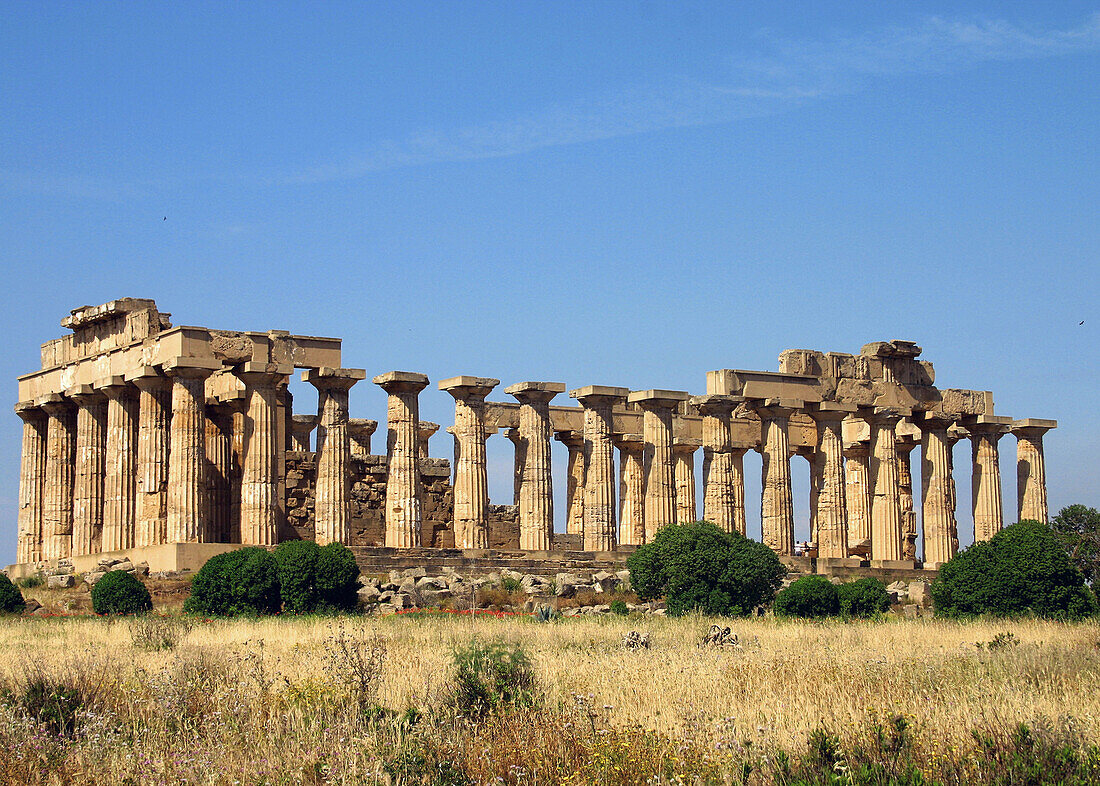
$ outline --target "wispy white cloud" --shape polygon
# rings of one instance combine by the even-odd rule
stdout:
[[[1065,30],[1029,31],[1000,20],[950,20],[934,17],[913,28],[887,28],[872,34],[833,37],[816,40],[778,38],[764,30],[758,37],[761,52],[731,59],[728,70],[706,79],[683,78],[599,98],[557,104],[519,117],[444,130],[425,130],[400,139],[385,140],[367,146],[363,152],[275,179],[286,183],[307,183],[358,178],[374,172],[413,165],[506,157],[546,148],[684,127],[712,125],[785,111],[804,103],[861,90],[873,78],[914,73],[947,73],[987,62],[1046,58],[1100,49],[1100,12],[1076,27]]]

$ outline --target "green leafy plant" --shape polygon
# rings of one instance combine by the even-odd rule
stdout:
[[[46,583],[45,578],[42,573],[35,573],[17,580],[16,584],[20,587],[26,589],[36,588],[42,586]]]
[[[1062,509],[1051,521],[1051,526],[1069,555],[1071,561],[1081,572],[1089,584],[1094,584],[1100,577],[1100,510],[1080,504],[1073,504]]]
[[[127,571],[111,571],[101,577],[92,588],[91,597],[93,609],[97,615],[120,615],[143,614],[152,610],[151,596],[144,584]]]
[[[641,599],[649,600],[666,596],[668,613],[674,616],[695,610],[710,614],[738,616],[751,614],[756,608],[771,602],[786,570],[775,554],[767,547],[736,533],[728,533],[707,522],[696,522],[691,524],[669,525],[658,531],[653,541],[638,548],[627,560],[632,586]]]
[[[15,699],[14,703],[28,716],[40,723],[51,733],[57,736],[69,736],[75,731],[79,721],[79,714],[84,707],[84,698],[78,689],[63,682],[47,678],[39,677],[30,680]]]
[[[959,616],[983,614],[1002,616],[1029,614],[1045,617],[1076,619],[1097,614],[1097,601],[1051,528],[1037,522],[1025,520],[1004,529],[988,541],[976,543],[943,565],[930,591],[936,611],[941,616]]]
[[[491,712],[533,706],[538,700],[537,684],[532,666],[522,646],[499,643],[486,643],[475,640],[453,652],[452,701],[459,714],[470,717],[482,717]]]
[[[837,587],[840,613],[844,616],[855,618],[867,618],[874,617],[885,612],[890,607],[890,595],[885,585],[881,580],[871,577],[866,577],[842,584]]]
[[[208,560],[192,580],[191,594],[184,605],[185,612],[217,616],[277,614],[281,607],[281,600],[277,562],[271,553],[261,547],[247,547],[216,555]]]
[[[816,618],[833,616],[839,613],[840,606],[837,588],[826,577],[818,575],[810,575],[799,578],[776,595],[774,606],[776,614],[783,616],[806,618]]]
[[[629,610],[626,603],[620,599],[616,599],[611,602],[610,607],[610,611],[612,614],[625,616],[629,614]]]
[[[25,610],[26,604],[21,592],[11,581],[6,574],[0,573],[0,613],[21,613]]]

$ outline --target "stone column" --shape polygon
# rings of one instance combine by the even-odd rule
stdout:
[[[734,464],[739,464],[744,453],[743,449],[734,450],[731,419],[733,410],[744,399],[735,396],[710,394],[691,398],[691,403],[698,408],[702,416],[703,473],[704,507],[703,519],[714,524],[724,531],[744,533],[744,498],[743,471],[739,472]],[[740,529],[738,529],[737,504],[740,500]]]
[[[1017,470],[1018,520],[1034,520],[1044,524],[1048,523],[1048,513],[1043,436],[1045,432],[1057,426],[1056,420],[1025,419],[1014,421],[1011,426],[1011,432],[1017,437]]]
[[[871,452],[869,471],[872,492],[871,519],[872,526],[871,545],[872,564],[879,563],[897,562],[902,560],[902,523],[895,427],[903,414],[897,410],[886,408],[877,408],[864,416],[871,428]]]
[[[694,454],[702,445],[702,441],[679,437],[674,437],[673,445],[674,475],[676,502],[676,519],[678,524],[689,524],[698,520],[694,463]]]
[[[507,428],[504,433],[506,438],[513,444],[514,450],[513,477],[513,505],[519,506],[523,479],[523,472],[526,461],[526,441],[521,435],[520,428]]]
[[[869,469],[870,457],[870,448],[867,442],[854,442],[844,448],[846,489],[848,555],[870,557],[872,532],[871,521],[871,489]]]
[[[42,532],[42,559],[54,560],[71,557],[73,512],[75,429],[75,414],[71,403],[58,394],[50,394],[35,401],[47,414],[46,464]]]
[[[977,417],[975,422],[966,424],[971,434],[973,469],[972,488],[974,531],[974,542],[989,540],[1004,527],[1001,479],[999,469],[998,440],[1010,429],[1011,418],[984,415]]]
[[[642,545],[645,541],[645,518],[644,514],[645,494],[644,453],[645,442],[642,434],[617,434],[612,437],[619,450],[619,523],[618,542],[622,545]]]
[[[95,387],[107,396],[106,442],[106,469],[104,477],[104,508],[102,538],[102,551],[114,551],[132,548],[136,543],[137,501],[137,435],[139,404],[136,387],[126,384],[122,377],[115,376],[99,380]]]
[[[681,403],[690,397],[684,391],[644,390],[629,393],[628,401],[639,405],[643,413],[643,436],[646,443],[643,456],[645,476],[645,542],[651,542],[659,529],[676,521],[675,475],[672,449],[673,437],[672,415]]]
[[[823,402],[810,409],[808,413],[815,422],[817,430],[817,439],[815,447],[815,461],[811,462],[815,477],[811,482],[815,490],[815,506],[812,512],[816,526],[815,539],[819,558],[844,559],[848,558],[848,511],[842,438],[842,422],[851,407]]]
[[[134,373],[126,375],[126,380],[139,390],[137,448],[136,489],[137,496],[135,545],[141,547],[167,543],[167,494],[170,436],[171,404],[171,381],[151,367],[143,367]]]
[[[31,563],[40,561],[43,557],[43,529],[45,485],[47,458],[47,415],[31,401],[17,403],[15,410],[23,422],[23,431],[20,474],[17,551],[16,563]]]
[[[347,428],[350,440],[351,456],[365,458],[371,454],[371,447],[372,437],[377,428],[377,421],[368,419],[354,418],[348,420]]]
[[[205,379],[215,370],[208,365],[180,365],[167,365],[164,370],[172,379],[172,413],[170,427],[167,514],[167,543],[209,542],[208,511],[205,489]]]
[[[506,393],[516,398],[520,402],[518,435],[523,447],[523,461],[518,498],[521,549],[542,551],[551,549],[554,520],[551,444],[551,423],[548,403],[558,394],[565,391],[563,383],[524,381],[505,388]],[[519,460],[519,449],[517,445],[517,464]]]
[[[488,549],[488,505],[485,412],[485,397],[499,384],[499,380],[469,376],[458,376],[438,382],[439,389],[450,393],[455,400],[455,423],[453,432],[456,446],[456,461],[454,471],[454,526],[456,547],[467,549]]]
[[[583,433],[562,429],[555,432],[555,439],[564,444],[567,448],[566,533],[581,535],[583,531],[583,520],[585,477],[586,472]]]
[[[283,512],[279,490],[278,452],[280,429],[279,387],[292,371],[292,366],[253,362],[247,362],[235,368],[233,373],[244,383],[247,406],[244,424],[244,447],[242,461],[240,516],[241,542],[246,545],[273,545],[278,543],[278,532]]]
[[[896,445],[898,468],[899,498],[902,526],[902,558],[906,560],[916,560],[917,525],[913,489],[913,481],[911,467],[911,454],[917,443],[915,434],[902,434],[900,428],[906,426],[913,427],[903,420],[896,434]]]
[[[333,542],[351,544],[351,484],[350,465],[352,450],[348,422],[350,388],[357,382],[367,377],[364,369],[342,369],[321,368],[304,371],[302,379],[318,388],[318,407],[317,462],[314,511],[315,540],[320,546]]]
[[[245,443],[248,419],[247,408],[249,403],[244,390],[240,390],[240,396],[224,402],[231,410],[231,433],[230,446],[231,454],[230,479],[229,543],[242,543],[241,516],[242,486],[244,473]]]
[[[425,458],[429,457],[429,440],[440,428],[440,424],[426,421],[419,421],[418,432],[418,449],[420,458]]]
[[[623,404],[629,392],[627,388],[590,385],[571,391],[569,395],[579,401],[584,411],[584,445],[586,468],[584,491],[583,532],[583,548],[587,551],[610,551],[614,549],[617,536],[615,493],[615,476],[613,434],[613,406]]]
[[[385,545],[389,547],[417,547],[421,546],[422,512],[419,489],[419,418],[418,395],[428,383],[428,377],[418,373],[393,371],[374,377],[373,381],[388,393],[387,417],[388,421],[387,453],[388,457],[385,516],[386,534]]]
[[[211,542],[229,542],[231,527],[230,523],[231,497],[233,411],[229,405],[208,402],[206,408],[206,496],[208,507],[208,523]]]
[[[82,385],[65,393],[77,405],[76,424],[72,556],[86,555],[101,551],[104,507],[104,482],[106,439],[106,397],[88,385]]]
[[[957,554],[958,545],[952,473],[951,451],[953,442],[949,439],[948,430],[953,424],[952,419],[925,414],[921,422],[921,466],[922,488],[923,564],[924,569],[937,569]]]
[[[317,425],[318,419],[316,415],[308,415],[296,414],[292,416],[291,433],[291,450],[299,452],[311,452],[311,433]]]
[[[761,418],[762,436],[762,542],[779,555],[794,555],[794,521],[790,466],[789,419],[796,407],[795,402],[788,403],[777,400],[756,400],[752,405]]]

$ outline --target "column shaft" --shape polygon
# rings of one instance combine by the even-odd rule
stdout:
[[[863,443],[854,443],[844,450],[845,466],[847,519],[847,533],[849,554],[870,555],[872,534],[871,513],[870,450],[868,445]]]
[[[1001,479],[1000,475],[998,442],[1005,429],[998,424],[979,424],[971,427],[972,455],[973,467],[972,486],[974,537],[975,542],[989,540],[1004,527]]]
[[[560,431],[555,433],[555,438],[567,447],[566,529],[567,534],[583,535],[584,487],[585,489],[586,460],[584,452],[584,443],[582,434],[570,431]]]
[[[902,559],[902,521],[895,427],[899,417],[893,414],[881,413],[870,417],[872,453],[869,466],[873,498],[871,512],[872,525],[871,546],[871,559],[883,561],[897,561]]]
[[[104,481],[106,438],[106,402],[101,394],[88,392],[72,396],[77,403],[76,428],[76,457],[74,487],[72,552],[73,556],[92,554],[101,550],[104,507]]]
[[[616,441],[619,448],[619,523],[618,542],[623,545],[642,545],[645,541],[644,499],[645,489],[644,456],[644,442],[641,434],[632,434],[618,436]]]
[[[454,520],[456,547],[461,548],[488,549],[488,514],[489,500],[487,478],[486,433],[484,420],[485,398],[500,381],[493,379],[463,376],[440,381],[439,388],[450,393],[455,398],[455,422],[453,431],[456,443],[456,456],[454,492]]]
[[[137,465],[136,546],[160,545],[167,542],[167,495],[171,410],[171,381],[164,377],[148,375],[131,380],[139,390],[137,451]]]
[[[23,423],[23,430],[20,475],[18,520],[17,563],[39,562],[43,557],[43,529],[45,484],[47,460],[47,417],[42,410],[27,403],[21,403],[15,408]]]
[[[674,459],[672,450],[673,436],[673,411],[678,404],[677,400],[657,398],[643,398],[637,393],[633,393],[630,400],[639,403],[643,410],[643,436],[645,443],[643,458],[645,475],[645,541],[651,542],[660,528],[676,522],[676,495]]]
[[[522,443],[523,465],[520,479],[519,500],[520,549],[528,550],[549,550],[552,544],[554,520],[551,439],[552,434],[549,403],[558,393],[564,392],[565,384],[550,382],[521,382],[506,388],[505,392],[520,401],[517,452],[517,463]]]
[[[211,370],[176,366],[168,372],[172,378],[172,413],[170,425],[167,514],[167,543],[205,542],[209,540],[208,514],[205,477],[206,461],[205,448],[205,400],[204,383]]]
[[[44,484],[43,545],[42,559],[49,560],[68,558],[71,554],[73,511],[75,428],[75,417],[68,402],[58,401],[43,405],[48,417],[47,433],[46,474]]]
[[[246,384],[247,408],[244,423],[244,446],[240,498],[240,515],[241,543],[248,545],[273,545],[277,543],[282,510],[278,489],[279,482],[278,457],[279,424],[282,417],[279,407],[278,385],[285,375],[265,371],[239,370],[235,374]],[[319,481],[317,491],[320,495],[322,485]],[[318,466],[318,481],[321,474]]]
[[[105,552],[132,548],[135,544],[136,532],[137,476],[137,436],[138,400],[135,389],[121,382],[116,378],[101,388],[107,397],[106,442],[106,469],[104,479],[104,508],[102,545]]]
[[[762,541],[779,555],[792,555],[794,551],[794,522],[790,467],[790,451],[788,431],[790,411],[777,408],[765,408],[760,410],[763,430],[762,469]]]
[[[387,414],[388,424],[387,455],[388,463],[385,516],[386,532],[386,547],[420,547],[422,540],[422,513],[418,456],[419,422],[418,394],[428,384],[427,376],[406,372],[391,372],[374,378],[375,384],[379,384],[388,394]]]
[[[583,547],[586,551],[609,551],[615,548],[617,537],[617,514],[615,498],[615,477],[613,433],[613,406],[625,401],[629,389],[600,386],[587,386],[569,393],[582,404],[584,415],[584,444],[586,471],[584,488]]]
[[[1017,506],[1018,520],[1031,520],[1048,523],[1048,509],[1043,438],[1044,433],[1057,425],[1056,421],[1044,421],[1029,419],[1013,423],[1011,431],[1017,438]]]
[[[929,418],[922,423],[921,448],[923,554],[924,568],[935,568],[950,560],[957,552],[958,546],[953,485],[951,474],[951,444],[948,438],[947,430],[950,423]]]
[[[208,524],[211,542],[229,542],[230,528],[232,457],[232,411],[224,405],[206,407],[206,477],[207,483],[206,496],[208,507]]]
[[[673,452],[674,460],[674,481],[676,492],[676,521],[680,524],[686,524],[694,522],[698,519],[694,465],[694,455],[699,446],[694,443],[677,444],[674,440]]]
[[[813,512],[816,526],[815,539],[819,558],[844,558],[848,557],[847,502],[841,423],[840,417],[825,417],[815,412],[817,431],[817,442],[816,449],[818,473],[816,485],[816,505]]]

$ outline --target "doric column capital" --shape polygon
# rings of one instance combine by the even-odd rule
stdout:
[[[816,422],[826,422],[841,421],[858,410],[855,405],[838,402],[818,402],[807,405],[803,412]]]
[[[205,379],[215,372],[224,368],[219,361],[213,359],[193,358],[180,357],[171,359],[160,364],[161,370],[170,377],[178,379]]]
[[[570,391],[569,396],[578,400],[584,408],[593,409],[599,409],[611,407],[625,402],[630,392],[628,388],[592,385]]]
[[[643,449],[645,444],[644,438],[642,434],[634,433],[624,433],[620,434],[613,434],[613,442],[617,448],[628,451],[635,450],[639,451]]]
[[[1018,438],[1033,440],[1041,439],[1046,432],[1057,427],[1057,420],[1051,420],[1039,419],[1027,418],[1029,419],[1014,420],[1010,425],[1009,431]]]
[[[895,428],[900,421],[911,413],[907,410],[895,407],[879,407],[860,407],[858,413],[859,417],[873,427],[884,428]]]
[[[964,420],[964,424],[972,437],[985,437],[996,441],[1010,430],[1013,422],[1009,416],[979,415]]]
[[[538,381],[525,381],[510,385],[504,389],[505,393],[514,397],[521,403],[526,404],[547,403],[559,394],[565,392],[566,388],[565,383]]]
[[[257,388],[276,388],[286,383],[289,376],[293,371],[293,367],[288,364],[264,363],[247,362],[234,367],[231,372],[248,387]]]
[[[796,412],[802,410],[804,405],[802,401],[793,399],[769,398],[765,399],[749,398],[745,400],[746,406],[758,414],[762,420],[779,420],[788,419]]]
[[[373,377],[372,382],[381,387],[390,395],[412,395],[419,394],[429,383],[428,377],[424,374],[413,372],[392,371]]]
[[[145,391],[154,394],[170,391],[171,385],[171,379],[153,367],[143,366],[138,369],[128,372],[124,376],[124,380],[141,391]]]
[[[698,449],[702,447],[702,441],[700,440],[683,437],[676,437],[673,442],[672,449],[674,454],[686,455],[689,456],[695,453]]]
[[[554,439],[571,448],[578,448],[583,447],[583,432],[570,430],[554,431]]]
[[[93,406],[102,404],[106,402],[107,398],[103,391],[95,389],[92,385],[85,384],[66,389],[65,396],[81,406]]]
[[[73,402],[62,395],[54,393],[39,397],[34,402],[35,406],[43,411],[48,415],[55,416],[65,416],[73,411]]]
[[[515,445],[518,447],[524,443],[524,438],[521,433],[519,428],[507,428],[504,432],[504,436]]]
[[[501,382],[497,379],[468,376],[458,376],[442,380],[438,384],[438,388],[451,394],[456,401],[461,400],[471,402],[483,401],[488,394]]]
[[[292,417],[292,423],[296,433],[300,428],[303,433],[309,433],[318,424],[319,418],[317,415],[294,414]],[[351,425],[351,421],[349,421],[349,428]],[[366,421],[373,423],[377,424],[373,421]]]
[[[957,421],[956,417],[941,412],[929,411],[914,412],[914,421],[919,428],[923,431],[931,430],[934,431],[945,431],[955,425]]]
[[[440,429],[440,424],[427,421],[418,421],[418,437],[422,446],[426,449],[430,438]]]
[[[111,376],[97,380],[93,385],[94,389],[109,399],[116,400],[131,399],[137,397],[138,391],[134,386],[127,383],[123,376]]]
[[[675,411],[681,403],[691,398],[690,394],[685,391],[650,389],[630,392],[627,397],[627,402],[638,404],[643,410],[658,411]]]
[[[37,425],[43,422],[45,418],[45,411],[34,401],[20,401],[14,406],[14,410],[18,417],[25,423],[33,425]]]
[[[690,404],[699,410],[700,414],[716,416],[729,416],[738,405],[746,400],[743,396],[723,394],[707,394],[692,397],[688,400]]]
[[[353,439],[358,439],[369,440],[376,431],[378,423],[374,420],[358,418],[352,418],[347,421],[347,425],[349,436]],[[314,416],[293,416],[293,420],[297,421],[298,417],[311,417],[313,423],[310,427],[316,424],[317,418]],[[420,424],[422,432],[425,424],[422,420]],[[438,428],[438,424],[434,424]]]
[[[348,391],[356,383],[367,378],[365,369],[345,368],[319,367],[305,370],[300,377],[302,381],[310,383],[320,391]]]

